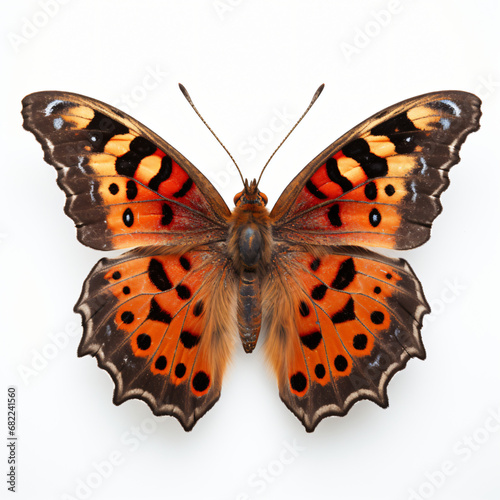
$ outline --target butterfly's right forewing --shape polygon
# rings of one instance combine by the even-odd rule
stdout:
[[[23,101],[24,127],[34,133],[44,150],[46,161],[57,168],[59,185],[67,195],[66,212],[75,222],[79,241],[96,249],[107,250],[150,245],[171,245],[194,244],[224,240],[227,233],[226,220],[230,213],[228,207],[212,185],[186,158],[158,136],[137,121],[115,108],[90,98],[65,92],[42,92],[28,95]]]
[[[147,402],[156,415],[174,415],[188,431],[195,423],[219,398],[223,373],[230,354],[235,332],[235,278],[225,247],[230,212],[222,198],[206,178],[185,158],[171,146],[137,121],[112,107],[90,98],[64,92],[39,92],[23,99],[24,127],[34,134],[44,149],[46,161],[57,168],[59,185],[67,195],[66,212],[75,223],[79,240],[86,245],[102,250],[137,247],[117,258],[101,260],[89,274],[75,309],[82,315],[84,331],[78,354],[95,356],[100,366],[109,372],[115,383],[114,403],[118,404],[130,398],[138,398]]]

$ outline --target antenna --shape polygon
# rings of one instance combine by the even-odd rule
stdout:
[[[278,146],[272,154],[264,166],[261,172],[257,182],[257,186],[258,186],[263,173],[269,163],[276,153],[291,134],[302,120],[311,108],[320,95],[323,90],[325,85],[321,84],[319,88],[316,91],[310,103],[305,111],[285,137]]]
[[[179,82],[179,87],[184,96],[191,106],[197,115],[219,143],[229,156],[236,167],[244,185],[245,182],[241,172],[236,162],[231,154],[214,132],[201,115],[195,106],[189,94],[184,86]]]

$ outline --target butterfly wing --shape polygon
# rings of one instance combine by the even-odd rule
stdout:
[[[480,101],[475,95],[457,91],[445,91],[427,94],[404,101],[379,112],[353,129],[327,148],[303,169],[283,192],[271,213],[276,238],[303,243],[374,246],[397,249],[407,249],[421,245],[429,238],[431,223],[441,211],[439,196],[449,185],[448,170],[459,161],[458,152],[467,135],[479,128]]]
[[[78,350],[79,356],[88,355],[96,356],[99,366],[107,370],[115,382],[114,403],[119,404],[128,399],[137,398],[146,401],[156,415],[174,415],[186,430],[190,430],[196,422],[219,399],[222,376],[233,345],[235,327],[235,279],[221,245],[214,244],[188,251],[178,247],[151,247],[133,250],[113,259],[102,259],[91,272],[84,285],[81,297],[74,309],[84,317],[84,334]]]
[[[448,171],[459,159],[458,152],[467,135],[479,128],[480,102],[476,96],[462,92],[437,92],[406,100],[375,115],[350,131],[315,158],[286,188],[271,213],[274,235],[279,244],[275,245],[271,277],[265,284],[263,314],[268,333],[266,353],[278,377],[281,398],[303,423],[308,431],[312,431],[321,419],[329,415],[344,415],[355,402],[361,399],[370,399],[382,406],[387,406],[387,385],[393,374],[402,369],[410,357],[426,357],[420,335],[422,316],[430,311],[420,284],[405,260],[384,257],[361,247],[376,246],[397,249],[414,248],[429,239],[432,222],[442,209],[438,198],[448,185]]]
[[[43,147],[46,161],[58,170],[58,184],[67,196],[65,211],[76,223],[78,240],[95,249],[106,250],[160,244],[192,244],[225,239],[227,228],[226,218],[231,214],[222,198],[206,178],[185,158],[171,146],[143,125],[119,110],[91,98],[64,92],[40,92],[26,96],[23,102],[24,127],[34,134]]]
[[[24,127],[34,134],[44,149],[46,161],[57,168],[59,185],[67,195],[66,212],[76,223],[78,239],[87,246],[103,250],[139,247],[117,258],[101,260],[88,276],[75,310],[82,315],[84,331],[78,354],[96,356],[100,366],[109,372],[116,384],[114,399],[116,405],[130,398],[139,398],[147,402],[156,415],[174,415],[188,431],[219,398],[222,375],[232,346],[231,334],[235,332],[234,279],[224,252],[229,210],[221,197],[205,177],[175,149],[137,121],[112,107],[90,98],[63,92],[42,92],[29,95],[23,101]]]
[[[281,398],[303,423],[308,431],[313,431],[321,419],[329,415],[344,415],[355,402],[361,399],[370,399],[383,407],[387,406],[386,387],[393,374],[404,367],[410,357],[426,358],[420,335],[423,315],[429,311],[421,286],[408,264],[403,259],[392,259],[359,247],[323,247],[318,254],[287,246],[285,251],[276,253],[271,277],[265,285],[264,320],[269,332],[266,344],[266,353],[277,375]]]

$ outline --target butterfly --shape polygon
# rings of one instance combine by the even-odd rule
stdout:
[[[449,186],[449,169],[459,161],[459,150],[467,135],[479,129],[480,101],[474,94],[458,91],[435,92],[405,100],[372,116],[335,141],[308,164],[285,189],[270,212],[257,181],[244,180],[242,191],[236,195],[232,212],[209,180],[171,145],[122,111],[99,101],[72,93],[50,91],[31,94],[23,99],[24,126],[41,143],[47,162],[56,168],[59,187],[67,194],[65,213],[75,221],[79,242],[98,250],[130,249],[118,257],[101,259],[89,274],[74,310],[82,315],[84,333],[77,354],[95,356],[100,367],[108,371],[115,383],[114,404],[133,398],[145,400],[155,415],[174,415],[188,432],[220,397],[222,379],[238,335],[247,354],[254,350],[261,330],[265,332],[264,352],[277,377],[281,399],[311,433],[326,415],[344,416],[356,401],[366,398],[386,408],[388,381],[413,357],[426,358],[420,334],[423,315],[431,312],[420,283],[407,261],[378,254],[368,247],[402,250],[418,247],[429,238],[432,222],[441,211],[440,194]]]

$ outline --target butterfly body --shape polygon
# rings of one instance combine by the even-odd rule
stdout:
[[[406,261],[378,254],[368,248],[409,249],[423,244],[429,237],[432,222],[441,210],[439,197],[449,184],[448,170],[459,161],[458,152],[467,135],[479,128],[480,100],[474,95],[457,91],[442,91],[411,98],[377,113],[330,145],[304,168],[286,188],[271,211],[266,208],[267,198],[252,180],[236,197],[233,212],[205,176],[172,146],[137,121],[117,109],[93,99],[65,92],[39,92],[23,99],[24,127],[34,133],[44,150],[46,160],[57,168],[59,185],[67,195],[66,212],[75,222],[79,241],[98,250],[130,249],[119,257],[101,259],[88,276],[75,310],[82,315],[84,332],[77,354],[96,356],[99,365],[110,373],[115,383],[114,403],[118,404],[130,398],[144,399],[156,415],[174,415],[188,431],[219,398],[223,375],[239,332],[244,351],[252,353],[262,330],[265,337],[263,349],[277,377],[280,397],[310,432],[326,415],[344,415],[357,400],[370,399],[385,408],[388,382],[413,357],[426,357],[420,334],[423,316],[430,311],[420,283]]]
[[[262,303],[261,291],[262,281],[269,273],[272,249],[272,233],[269,212],[266,207],[267,199],[258,189],[255,180],[250,183],[246,182],[243,191],[235,196],[236,206],[229,221],[228,240],[228,253],[238,278],[238,290],[237,313],[238,329],[245,352],[250,353],[254,350],[260,333],[262,313]]]

